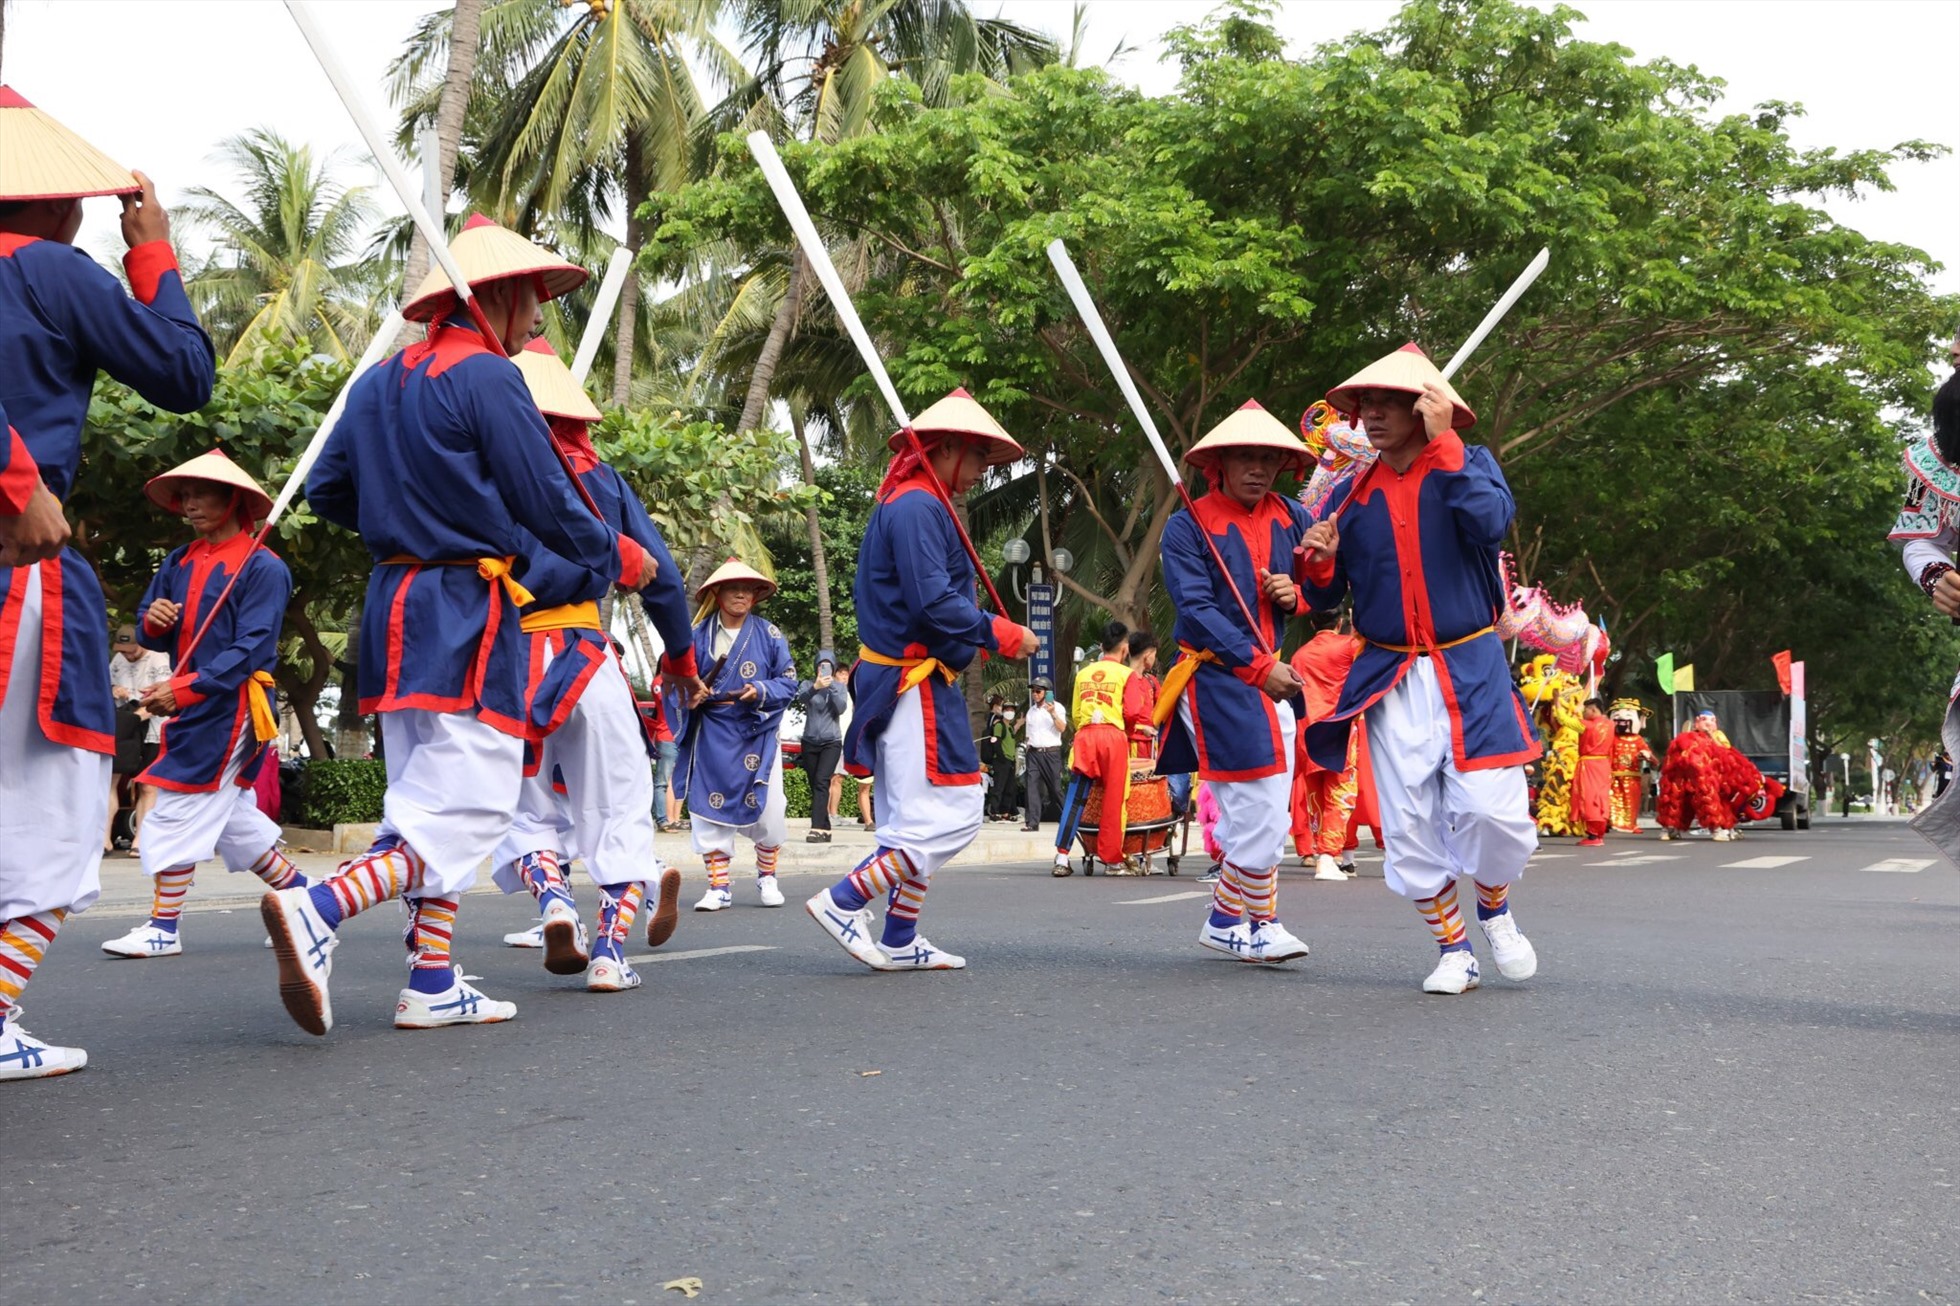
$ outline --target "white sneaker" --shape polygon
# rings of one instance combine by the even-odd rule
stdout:
[[[1722,842],[1733,841],[1736,837],[1734,829],[1718,829],[1713,832],[1712,837],[1713,841]]]
[[[1337,881],[1344,882],[1350,878],[1349,873],[1343,869],[1334,857],[1323,853],[1316,857],[1314,879],[1322,881]]]
[[[143,958],[182,955],[183,949],[178,931],[164,930],[146,921],[123,935],[102,944],[102,950],[110,955],[126,958]]]
[[[1480,986],[1480,974],[1478,964],[1472,952],[1466,949],[1458,949],[1443,953],[1437,966],[1422,984],[1422,992],[1455,995]]]
[[[879,948],[877,958],[869,963],[875,969],[883,971],[954,970],[965,968],[966,962],[964,958],[936,948],[922,935],[915,935],[913,942],[894,951]]]
[[[665,866],[656,859],[657,879],[650,891],[653,906],[647,917],[646,942],[648,947],[658,947],[670,939],[678,924],[678,898],[682,876],[678,869]]]
[[[1250,933],[1252,944],[1249,960],[1265,964],[1274,964],[1305,958],[1309,953],[1309,947],[1274,919],[1253,925]]]
[[[806,901],[806,912],[856,960],[878,969],[886,959],[873,940],[874,919],[869,909],[846,910],[836,903],[827,887]]]
[[[711,912],[727,909],[732,906],[732,891],[727,888],[709,888],[694,906],[693,910],[697,912]]]
[[[456,967],[451,987],[440,994],[428,994],[406,987],[399,993],[394,1025],[400,1029],[423,1029],[457,1025],[499,1023],[513,1019],[517,1010],[515,1004],[489,999],[463,979],[461,968]]]
[[[261,900],[261,916],[272,941],[279,968],[279,991],[286,1009],[300,1027],[310,1033],[323,1036],[331,1029],[333,1021],[328,983],[332,967],[331,958],[339,940],[314,905],[307,887],[268,892]]]
[[[1208,918],[1201,930],[1199,942],[1203,946],[1243,962],[1254,962],[1252,935],[1249,927],[1243,919],[1226,928],[1214,927]]]
[[[782,907],[786,902],[775,874],[757,876],[757,887],[760,905],[764,907]]]
[[[550,973],[560,975],[576,975],[586,972],[589,959],[585,930],[572,903],[556,893],[549,893],[544,904],[540,924],[544,948],[544,968]]]
[[[1530,978],[1536,973],[1537,961],[1534,948],[1519,929],[1511,912],[1507,910],[1480,923],[1491,948],[1493,959],[1503,977],[1515,981],[1522,981]]]
[[[0,1025],[0,1081],[50,1077],[70,1073],[86,1067],[88,1054],[82,1049],[47,1044],[19,1025],[19,1008],[14,1008]]]
[[[1659,832],[1659,840],[1663,842],[1674,841],[1680,837],[1676,831],[1662,826]]]
[[[585,972],[586,990],[594,992],[613,992],[629,990],[640,987],[643,981],[639,973],[621,959],[601,955],[593,957]]]
[[[545,946],[543,924],[542,922],[526,930],[504,934],[503,943],[507,946],[528,949],[541,949]]]

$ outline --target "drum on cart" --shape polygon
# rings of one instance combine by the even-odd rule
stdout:
[[[1165,852],[1168,873],[1176,876],[1183,847],[1172,849],[1173,836],[1180,825],[1187,825],[1182,843],[1188,843],[1188,823],[1173,813],[1168,779],[1146,772],[1132,773],[1125,808],[1124,855],[1141,857],[1147,862],[1156,853]],[[1104,786],[1097,784],[1090,790],[1076,834],[1085,860],[1084,875],[1093,875],[1096,862],[1094,851],[1104,803]]]

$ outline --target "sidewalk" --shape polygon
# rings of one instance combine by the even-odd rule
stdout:
[[[835,826],[831,844],[807,843],[808,819],[789,820],[789,839],[780,853],[779,875],[838,877],[852,869],[874,849],[873,834],[852,821]],[[1054,855],[1055,826],[1051,823],[1034,833],[1025,832],[1017,822],[987,822],[957,863],[967,865],[1048,863]],[[186,909],[215,908],[231,909],[256,904],[265,890],[250,874],[229,875],[216,860],[201,864]],[[119,853],[105,856],[101,866],[102,896],[94,910],[145,909],[151,901],[151,882],[136,859]],[[329,875],[349,854],[329,851],[332,840],[327,832],[287,829],[287,852],[309,877]],[[656,836],[656,853],[670,865],[680,868],[690,882],[704,878],[700,859],[693,854],[687,833],[683,830]],[[1207,861],[1193,831],[1193,850],[1180,868],[1187,875],[1201,874]],[[732,872],[738,880],[752,873],[752,864],[739,855]],[[473,893],[495,893],[486,867]],[[1158,857],[1154,864],[1161,875],[1164,859]]]

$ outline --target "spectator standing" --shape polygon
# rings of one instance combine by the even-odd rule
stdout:
[[[134,625],[122,625],[116,630],[109,670],[112,694],[117,706],[117,748],[109,800],[109,818],[104,837],[104,851],[113,851],[113,829],[119,808],[121,784],[131,781],[134,806],[131,825],[132,856],[142,820],[155,801],[155,789],[133,782],[156,758],[164,718],[150,714],[141,706],[144,691],[171,679],[171,661],[165,653],[144,649],[137,641]]]
[[[853,711],[853,704],[849,689],[851,668],[848,663],[836,667],[833,673],[836,684],[844,691],[844,706],[838,722],[841,735],[848,733]],[[844,773],[841,767],[831,776],[828,792],[828,816],[833,827],[839,819]]]
[[[1019,783],[1016,776],[1018,713],[1014,705],[997,700],[990,716],[988,727],[988,764],[993,782],[988,801],[988,819],[998,821],[1012,820],[1019,807]]]
[[[663,709],[664,679],[656,674],[651,691],[652,702],[643,709],[647,715],[655,746],[653,813],[658,833],[670,832],[678,827],[678,812],[671,793],[671,782],[678,754],[678,746]]]
[[[814,679],[802,683],[799,693],[804,712],[801,763],[808,776],[811,805],[811,827],[805,841],[824,844],[832,840],[832,787],[842,753],[843,718],[850,704],[846,684],[837,678],[835,653],[827,649],[819,652]]]
[[[1052,683],[1045,677],[1036,677],[1030,683],[1030,706],[1024,735],[1026,791],[1024,830],[1039,830],[1043,813],[1051,801],[1059,805],[1062,793],[1061,772],[1062,735],[1067,719],[1065,711],[1054,699]]]

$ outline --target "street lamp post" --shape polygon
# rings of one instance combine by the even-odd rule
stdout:
[[[1002,548],[1002,558],[1007,568],[1010,590],[1021,604],[1027,623],[1041,638],[1043,649],[1028,665],[1028,676],[1031,681],[1045,661],[1052,662],[1055,588],[1047,584],[1041,562],[1031,562],[1032,550],[1026,539],[1015,537],[1006,541]],[[1068,573],[1075,560],[1069,550],[1058,548],[1049,553],[1049,560],[1058,575]],[[1029,565],[1031,577],[1029,585],[1023,586],[1019,578],[1019,567]],[[1051,666],[1047,672],[1052,678],[1054,671]]]

